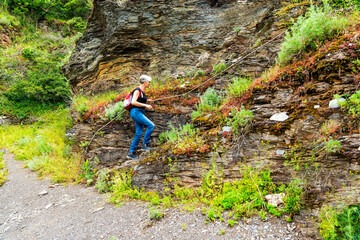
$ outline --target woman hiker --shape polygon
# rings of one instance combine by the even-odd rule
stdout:
[[[135,121],[135,135],[131,144],[129,154],[128,152],[127,158],[134,159],[139,159],[135,154],[136,149],[139,143],[142,136],[144,127],[146,127],[146,131],[143,140],[142,150],[147,151],[153,149],[149,145],[151,135],[155,127],[154,123],[148,119],[145,115],[145,108],[150,110],[154,108],[150,104],[146,104],[147,98],[144,92],[150,85],[152,78],[146,75],[142,75],[140,78],[140,86],[134,89],[132,98],[131,103],[130,114],[131,118]]]

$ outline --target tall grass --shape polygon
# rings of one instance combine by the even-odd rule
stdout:
[[[295,57],[309,50],[317,48],[322,42],[334,36],[344,29],[347,24],[349,24],[348,19],[345,17],[336,13],[331,7],[327,1],[324,1],[324,7],[319,7],[312,5],[305,16],[300,16],[291,28],[290,32],[286,32],[285,41],[281,46],[281,50],[278,55],[278,62],[282,65],[288,63]]]
[[[15,155],[16,159],[24,161],[29,168],[35,171],[41,176],[49,176],[54,182],[64,182],[79,181],[80,157],[75,154],[68,154],[72,144],[65,136],[66,129],[70,127],[72,123],[69,114],[69,109],[60,108],[54,111],[50,111],[38,116],[39,121],[32,125],[13,125],[0,127],[0,148],[7,148]]]
[[[228,86],[227,91],[228,95],[232,96],[233,97],[239,97],[248,90],[251,84],[252,84],[252,80],[251,78],[235,77],[232,80],[234,81]]]
[[[5,162],[3,156],[3,152],[0,152],[0,186],[2,186],[5,182],[6,181],[7,169],[5,167]]]

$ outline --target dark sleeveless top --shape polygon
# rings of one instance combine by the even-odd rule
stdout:
[[[143,91],[138,87],[133,90],[133,93],[134,95],[135,91],[140,91],[139,97],[138,97],[137,101],[141,103],[146,104],[147,101],[147,97]],[[134,108],[146,109],[144,108],[146,107],[142,107],[134,106],[132,105],[130,110]]]

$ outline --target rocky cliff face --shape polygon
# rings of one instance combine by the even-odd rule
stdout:
[[[239,178],[239,164],[247,164],[268,166],[275,182],[288,182],[296,177],[307,181],[306,202],[308,209],[317,209],[325,201],[337,201],[326,196],[329,190],[339,196],[345,191],[354,203],[360,201],[356,197],[359,193],[358,180],[360,168],[360,119],[341,108],[329,108],[329,103],[335,94],[352,94],[359,89],[360,68],[355,62],[360,56],[359,28],[351,33],[331,42],[315,53],[278,72],[266,83],[259,83],[243,98],[234,100],[229,107],[237,107],[243,104],[254,113],[254,125],[236,137],[217,133],[206,136],[209,146],[221,146],[204,153],[177,154],[171,149],[161,147],[151,154],[143,154],[140,161],[130,161],[125,158],[134,130],[133,122],[126,115],[123,121],[114,123],[100,134],[96,135],[89,147],[88,158],[99,157],[98,167],[133,168],[133,185],[154,189],[162,189],[166,174],[177,178],[186,186],[200,185],[203,174],[211,168],[213,163],[223,170],[224,180]],[[277,22],[276,4],[271,1],[225,1],[213,3],[209,1],[130,1],[126,4],[96,0],[94,12],[89,22],[89,26],[65,70],[75,90],[90,94],[130,85],[139,73],[148,72],[156,76],[166,74],[175,76],[196,67],[205,69],[222,58],[229,64],[251,51],[255,51],[240,64],[215,79],[212,86],[222,90],[232,76],[243,75],[257,76],[273,62],[282,42],[283,22]],[[189,122],[192,108],[188,107],[178,114],[161,111],[149,113],[149,117],[157,124],[157,130],[154,134],[153,142],[162,131],[169,129],[168,122],[176,126]],[[75,125],[78,141],[89,141],[96,130],[105,124],[102,120],[92,119],[85,121],[77,121]],[[211,114],[194,122],[204,135],[219,127],[215,116]],[[325,153],[324,144],[330,137],[341,141],[342,149],[336,153]],[[251,49],[251,47],[260,38],[260,45],[272,41],[263,47]],[[281,121],[271,118],[280,113],[287,118]],[[294,16],[301,12],[300,7],[288,12]],[[173,102],[169,101],[163,105],[174,106]],[[173,160],[171,169],[168,162],[169,158]],[[317,215],[316,211],[305,216]],[[238,27],[239,31],[234,31],[234,27]],[[73,115],[75,120],[81,117]]]
[[[231,57],[231,49],[236,48],[239,53],[255,40],[254,35],[258,37],[272,27],[273,21],[273,13],[278,5],[278,1],[263,0],[243,1],[216,1],[194,0],[189,1],[177,0],[153,0],[135,1],[95,0],[93,12],[88,22],[88,26],[64,70],[75,92],[81,92],[85,94],[91,94],[112,89],[117,89],[134,83],[139,75],[143,73],[148,73],[154,77],[164,77],[181,75],[195,68],[207,69],[220,60]],[[255,74],[265,69],[266,64],[272,63],[276,48],[262,53],[262,57],[253,62],[249,74]]]

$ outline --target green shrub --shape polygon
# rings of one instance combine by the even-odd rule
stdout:
[[[108,192],[110,191],[111,187],[111,183],[110,170],[106,168],[103,168],[105,169],[101,169],[98,173],[98,176],[96,181],[95,188],[99,190],[98,191],[103,193]]]
[[[303,187],[303,183],[300,179],[296,179],[291,181],[285,189],[286,194],[284,198],[284,210],[288,213],[292,214],[300,212],[303,202],[302,204],[302,199],[304,192]]]
[[[325,40],[334,36],[348,24],[348,20],[344,17],[337,14],[335,12],[330,6],[327,1],[324,1],[324,8],[318,7],[312,4],[309,10],[305,16],[300,16],[291,28],[291,33],[286,32],[285,40],[281,46],[281,49],[278,55],[278,62],[281,64],[285,64],[291,61],[296,56],[310,49],[314,49]]]
[[[123,107],[123,102],[119,102],[117,103],[111,107],[105,107],[104,115],[102,118],[105,120],[109,120],[116,119],[119,121],[121,121],[125,112],[124,105]]]
[[[332,6],[339,8],[350,8],[359,10],[360,8],[360,2],[357,0],[331,0],[329,1]]]
[[[164,217],[163,216],[163,215],[161,211],[157,209],[153,208],[150,208],[149,211],[149,218],[152,220],[159,220]]]
[[[231,80],[234,81],[230,84],[229,85],[227,89],[228,95],[232,96],[233,97],[239,97],[248,90],[252,82],[252,80],[253,79],[249,78],[236,77]]]
[[[360,239],[360,204],[354,206],[350,206],[341,211],[332,206],[326,205],[321,209],[320,216],[321,222],[319,226],[321,236],[325,240],[350,239]]]
[[[54,0],[50,1],[46,0],[5,0],[3,5],[16,14],[21,15],[25,15],[30,16],[38,20],[43,20],[47,18],[57,18],[66,20],[71,19],[75,17],[80,17],[85,20],[86,20],[90,13],[91,12],[92,4],[91,0]]]
[[[212,88],[208,88],[204,94],[200,97],[200,102],[197,106],[197,110],[191,114],[193,119],[198,116],[202,115],[202,113],[209,112],[217,109],[217,107],[221,104],[222,100],[222,98],[221,96],[217,94],[216,90]]]
[[[173,143],[186,140],[186,139],[194,137],[198,134],[199,130],[195,128],[194,128],[193,124],[186,124],[181,127],[178,129],[177,129],[170,124],[170,130],[168,131],[162,132],[159,136],[159,143],[161,143],[168,142]]]
[[[328,153],[334,153],[338,152],[342,149],[341,142],[339,140],[335,140],[332,138],[329,139],[329,140],[325,142],[325,152]]]
[[[35,49],[34,49],[30,47],[26,47],[28,48],[24,48],[22,51],[23,56],[28,59],[31,60],[35,58],[36,54],[36,53]]]
[[[239,134],[239,128],[242,128],[247,126],[252,122],[253,116],[252,111],[250,110],[246,110],[242,107],[240,111],[238,110],[233,109],[231,112],[232,118],[228,120],[228,124],[231,125],[233,130],[235,134]]]

